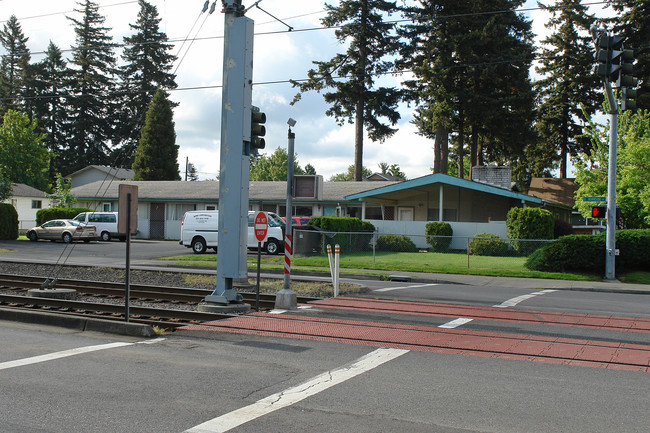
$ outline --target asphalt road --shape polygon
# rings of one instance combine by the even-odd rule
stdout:
[[[650,421],[649,373],[484,357],[376,347],[335,342],[232,334],[177,332],[158,340],[147,340],[0,321],[0,430],[12,433],[124,432],[308,432],[402,432],[646,432]],[[368,281],[373,299],[412,300],[472,306],[502,306],[506,308],[650,317],[650,295],[569,291],[533,291],[523,288]],[[631,332],[474,319],[456,329],[565,338],[577,338],[650,348],[650,332]],[[437,327],[454,318],[439,316],[403,315],[398,320],[392,314],[324,309],[306,314],[341,319]],[[0,242],[0,257],[43,262],[64,256],[67,247],[61,243]],[[123,264],[124,242],[75,244],[67,263]],[[133,241],[132,257],[135,261],[192,252],[174,242]]]

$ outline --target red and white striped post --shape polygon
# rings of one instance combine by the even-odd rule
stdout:
[[[289,233],[285,234],[284,247],[285,258],[284,269],[284,274],[290,274],[291,263],[292,245],[292,237]]]

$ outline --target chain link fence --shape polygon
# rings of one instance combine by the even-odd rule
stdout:
[[[376,232],[330,232],[319,230],[295,230],[294,235],[294,255],[301,256],[327,256],[327,244],[333,247],[338,243],[342,255],[352,254],[358,257],[366,257],[374,262],[376,256],[397,253],[425,253],[430,252],[453,255],[467,264],[468,269],[472,264],[472,257],[526,257],[554,240],[506,239],[494,234],[488,234],[484,233],[473,236],[438,236],[390,234],[380,234]]]

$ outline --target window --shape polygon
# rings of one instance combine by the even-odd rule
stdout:
[[[112,211],[112,205],[109,201],[108,203],[103,203],[102,205],[102,209],[104,212],[108,212]]]
[[[398,210],[398,217],[399,221],[413,221],[414,213],[414,209],[410,207],[399,207]]]
[[[206,210],[217,210],[217,206],[215,205],[206,205]]]
[[[32,200],[32,203],[31,208],[34,209],[41,209],[42,207],[42,201],[40,200]]]
[[[183,217],[186,212],[195,210],[195,206],[186,204],[173,204],[168,206],[168,220],[176,220],[180,221]]]

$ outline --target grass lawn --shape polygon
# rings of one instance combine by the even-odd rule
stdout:
[[[356,273],[361,273],[387,275],[391,273],[400,272],[450,273],[455,274],[559,279],[589,281],[601,280],[600,276],[572,273],[553,273],[527,270],[524,266],[526,257],[506,257],[470,256],[468,265],[468,259],[466,254],[422,252],[414,253],[376,253],[374,259],[371,253],[342,254],[340,258],[340,266],[343,272],[354,269]],[[329,272],[329,264],[327,256],[314,256],[310,257],[296,256],[292,259],[292,269],[301,270]],[[189,255],[159,258],[162,260],[172,260],[177,265],[216,266],[216,255],[210,255]],[[284,255],[277,256],[262,256],[262,269],[283,269]],[[255,267],[257,258],[248,256],[249,267]]]

